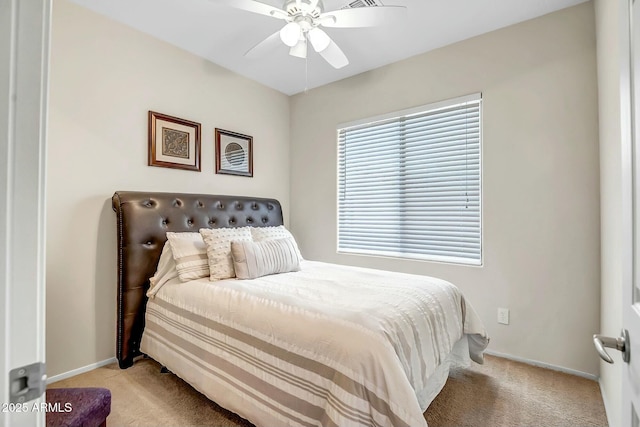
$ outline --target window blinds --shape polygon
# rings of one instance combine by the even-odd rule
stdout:
[[[364,124],[346,125],[338,129],[339,154],[338,175],[338,251],[343,252],[413,258],[481,265],[481,98],[479,94],[430,107],[397,114],[393,118],[374,119]]]

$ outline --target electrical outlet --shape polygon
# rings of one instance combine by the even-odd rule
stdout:
[[[505,308],[498,308],[498,314],[497,319],[498,323],[506,325],[510,324],[509,323],[509,309]]]

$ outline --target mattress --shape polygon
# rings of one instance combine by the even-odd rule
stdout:
[[[436,278],[307,261],[302,261],[301,271],[268,276],[252,280],[226,280],[211,282],[206,278],[183,283],[176,278],[167,282],[148,300],[141,350],[165,366],[215,402],[258,425],[327,426],[427,426],[423,413],[444,384],[451,366],[469,364],[469,357],[480,363],[488,340],[484,327],[473,309],[454,285]]]

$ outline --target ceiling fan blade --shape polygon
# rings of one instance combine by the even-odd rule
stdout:
[[[319,2],[319,0],[310,0],[310,10],[314,10],[317,6]]]
[[[304,59],[307,57],[307,41],[305,38],[301,38],[298,43],[294,46],[290,48],[289,54],[292,56]]]
[[[354,28],[375,26],[392,23],[403,18],[406,14],[406,7],[402,6],[376,6],[374,7],[363,7],[351,9],[346,9],[333,11],[321,14],[318,21],[321,25],[328,27],[343,28]]]
[[[244,55],[246,57],[254,58],[266,54],[282,44],[280,38],[280,31],[277,31],[248,50]]]
[[[328,46],[323,50],[318,53],[331,65],[335,68],[338,69],[342,68],[349,64],[349,62],[346,56],[333,40],[331,40]]]
[[[284,19],[288,18],[288,13],[283,10],[270,5],[253,0],[219,0],[222,2],[234,8],[243,10],[267,16],[276,17],[274,18]]]

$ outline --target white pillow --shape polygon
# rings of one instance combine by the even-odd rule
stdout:
[[[286,229],[284,225],[279,226],[261,227],[251,227],[251,232],[253,241],[258,242],[269,240],[288,238],[292,239],[297,254],[300,261],[304,260],[303,259],[297,244],[294,237],[290,231]]]
[[[299,260],[294,239],[290,238],[266,240],[261,242],[243,241],[235,241],[231,242],[231,250],[236,276],[240,279],[252,279],[271,274],[275,274],[296,271],[300,271],[300,260]]]
[[[176,262],[175,262],[169,241],[166,241],[164,245],[159,261],[156,273],[150,279],[150,287],[147,292],[147,296],[152,298],[166,282],[175,278],[178,277],[178,272],[176,268]]]
[[[208,259],[208,266],[210,274],[210,280],[213,281],[235,277],[235,272],[232,258],[231,257],[231,241],[252,241],[251,232],[249,227],[242,227],[240,228],[228,228],[200,229],[200,233],[206,245],[206,252]]]
[[[209,276],[209,272],[207,252],[206,246],[200,233],[188,232],[181,233],[167,232],[166,234],[170,244],[179,277],[181,281],[187,281]]]

